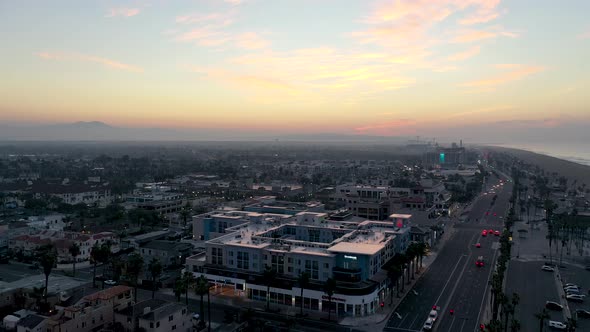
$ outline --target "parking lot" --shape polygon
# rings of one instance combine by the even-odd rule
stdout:
[[[569,283],[573,283],[581,287],[581,293],[590,296],[589,292],[590,288],[590,272],[582,268],[573,265],[565,264],[564,268],[560,268],[561,280],[562,284]],[[590,311],[590,299],[586,298],[582,303],[568,301],[568,304],[573,315],[576,309],[582,309]],[[590,331],[590,318],[578,318],[577,323],[577,331]]]
[[[553,301],[558,303],[562,303],[559,296],[556,279],[553,272],[541,271],[542,262],[537,262],[533,261],[527,262],[513,260],[509,263],[506,285],[506,294],[518,293],[520,297],[520,303],[517,308],[516,315],[521,323],[521,331],[538,331],[539,321],[534,315],[541,312],[545,305],[545,301]],[[550,317],[548,320],[553,320],[565,322],[564,312],[548,310]]]

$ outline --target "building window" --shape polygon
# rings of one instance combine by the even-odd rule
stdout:
[[[309,275],[311,279],[319,280],[319,266],[318,261],[305,260],[305,270]]]
[[[219,265],[223,265],[223,250],[220,248],[212,248],[212,264]]]
[[[172,328],[172,330],[176,330],[176,325],[173,325]]]
[[[284,262],[285,264],[284,256],[276,255],[272,255],[271,258],[272,256],[271,266],[273,270],[280,274],[284,274]]]
[[[170,315],[169,317],[169,321],[172,321],[173,319],[173,315]]]
[[[157,329],[160,325],[160,323],[158,320],[156,323],[156,327]]]
[[[240,269],[249,269],[249,253],[245,252],[238,252],[237,255],[237,268]]]
[[[150,322],[150,328],[154,328],[154,323],[152,322]]]

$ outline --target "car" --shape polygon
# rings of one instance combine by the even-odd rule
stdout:
[[[584,295],[572,294],[570,295],[566,295],[566,299],[570,301],[579,302],[583,302],[585,297]]]
[[[485,230],[483,230],[481,235],[484,237],[487,236],[487,231]]]
[[[500,231],[496,230],[494,233],[495,236],[500,236]]]
[[[481,246],[481,244],[480,243],[476,243],[475,246],[476,248],[480,248]]]
[[[117,283],[116,281],[112,280],[107,280],[103,282],[107,285],[116,285]]]
[[[547,265],[543,265],[541,269],[544,271],[547,271],[552,272],[556,270],[552,267]]]
[[[485,215],[488,216],[489,215],[489,211],[486,211]]]
[[[581,294],[579,290],[567,290],[565,291],[566,295],[581,295],[586,296],[582,294]]]
[[[563,285],[564,288],[572,286],[574,286],[578,287],[578,285],[571,283],[567,283]]]
[[[433,321],[437,321],[436,320],[438,316],[438,312],[435,310],[431,310],[428,317],[432,319]]]
[[[479,256],[476,261],[475,265],[478,267],[483,267],[484,265],[484,261],[483,256]]]
[[[548,323],[548,326],[555,329],[560,330],[565,330],[567,329],[567,325],[564,323],[563,322],[555,321],[550,320]]]
[[[494,234],[494,230],[490,229],[489,231],[488,229],[488,233],[491,235]]]
[[[423,330],[428,331],[432,330],[434,322],[435,321],[431,318],[427,318],[423,326]]]
[[[569,287],[565,287],[564,290],[565,291],[580,291],[580,289],[576,286],[567,286]]]
[[[563,310],[563,306],[560,304],[556,302],[552,301],[546,301],[545,308],[552,310],[558,311],[562,311]]]
[[[578,317],[585,318],[590,318],[590,311],[582,309],[578,309],[575,311]]]
[[[497,213],[493,213],[493,216],[497,216]]]

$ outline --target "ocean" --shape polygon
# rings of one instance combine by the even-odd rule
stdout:
[[[553,143],[551,144],[503,144],[502,146],[520,149],[529,151],[554,157],[574,162],[580,164],[590,166],[590,144],[559,144]]]

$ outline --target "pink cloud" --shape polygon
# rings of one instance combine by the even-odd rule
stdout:
[[[58,52],[54,53],[46,52],[42,52],[35,54],[40,58],[48,60],[63,61],[70,61],[87,62],[100,64],[108,68],[132,72],[141,73],[145,70],[140,67],[120,62],[106,58],[91,55],[87,55],[74,53],[64,53]]]
[[[412,134],[416,132],[415,126],[417,125],[416,121],[409,119],[396,119],[398,120],[385,121],[381,121],[377,123],[358,127],[354,128],[355,133],[359,134],[388,136],[395,135],[401,135]]]
[[[106,16],[107,17],[115,17],[119,16],[126,17],[131,17],[139,14],[140,10],[139,8],[124,8],[121,7],[117,8],[111,8]]]
[[[577,37],[579,39],[590,39],[590,31],[587,31],[587,32],[579,34]]]

